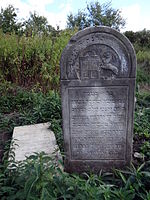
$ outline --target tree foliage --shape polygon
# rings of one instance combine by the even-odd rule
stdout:
[[[55,28],[48,24],[48,19],[43,16],[38,15],[36,12],[30,14],[29,18],[27,20],[23,20],[23,22],[18,22],[17,15],[17,9],[15,8],[11,5],[8,6],[8,7],[4,9],[2,7],[0,14],[0,30],[1,28],[4,33],[10,33],[15,32],[15,34],[23,35],[24,32],[27,36],[46,34],[48,34],[52,32],[55,32]]]
[[[143,29],[142,31],[132,32],[134,31],[127,31],[124,33],[127,38],[128,36],[128,38],[132,43],[136,43],[138,45],[142,48],[150,48],[150,30]]]
[[[17,22],[17,16],[16,9],[11,5],[10,5],[5,9],[1,8],[0,17],[0,29],[2,29],[4,33],[9,33],[13,32],[17,33],[21,27],[21,24]]]
[[[102,25],[111,27],[116,29],[119,30],[125,26],[125,21],[121,16],[121,11],[117,9],[113,9],[111,6],[111,2],[106,3],[104,4],[100,4],[97,0],[96,2],[92,3],[94,2],[89,3],[84,10],[79,10],[77,14],[73,15],[75,14],[70,13],[67,18],[67,27],[72,29],[76,27],[78,27],[79,30],[81,30],[87,27],[92,26],[102,26]]]
[[[30,13],[30,15],[29,19],[24,22],[25,30],[26,33],[29,34],[41,34],[45,33],[43,34],[49,33],[55,30],[52,26],[48,24],[48,22],[47,18],[43,17],[45,16],[39,16],[35,11],[34,13]]]

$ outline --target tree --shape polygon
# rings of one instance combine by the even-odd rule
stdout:
[[[21,23],[19,23],[17,22],[17,18],[16,9],[11,5],[10,5],[5,9],[1,8],[0,17],[0,28],[2,29],[4,33],[9,33],[13,32],[18,33],[18,31],[19,31],[21,27]]]
[[[116,29],[119,30],[125,26],[125,21],[121,16],[121,11],[120,11],[117,9],[113,9],[111,6],[111,2],[105,3],[106,4],[101,4],[97,1],[94,3],[92,2],[88,4],[84,10],[79,10],[78,13],[74,15],[71,12],[67,17],[67,27],[71,29],[73,29],[77,26],[79,30],[81,30],[87,27],[92,26],[102,26],[102,25],[111,27]]]
[[[50,32],[55,30],[52,26],[48,24],[47,18],[43,17],[45,16],[40,16],[36,14],[36,12],[32,13],[30,13],[30,16],[28,20],[24,22],[25,30],[26,33],[31,35],[34,34],[40,34],[38,35],[45,33],[45,34],[50,33]]]
[[[80,30],[84,29],[86,27],[90,26],[90,23],[87,19],[87,15],[84,11],[80,11],[80,9],[77,14],[78,15],[73,16],[72,12],[69,16],[68,14],[67,19],[68,19],[67,24],[68,28],[73,29],[76,27]]]

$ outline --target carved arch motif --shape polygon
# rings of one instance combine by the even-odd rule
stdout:
[[[126,37],[121,34],[115,30],[111,29],[107,27],[92,27],[94,28],[89,28],[77,33],[75,36],[73,36],[65,49],[62,55],[61,62],[61,80],[69,80],[92,79],[104,79],[108,78],[111,79],[135,77],[136,65],[136,60],[135,53],[131,44]],[[84,73],[84,69],[87,71]]]

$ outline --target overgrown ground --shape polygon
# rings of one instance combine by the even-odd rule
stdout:
[[[52,159],[42,153],[33,155],[25,161],[20,163],[15,163],[14,160],[13,148],[11,151],[11,163],[18,167],[10,170],[7,166],[10,164],[7,160],[7,155],[9,147],[9,142],[7,146],[5,140],[1,140],[1,147],[5,148],[5,153],[3,159],[3,164],[0,165],[0,199],[5,200],[48,200],[64,199],[93,200],[125,200],[150,200],[150,68],[149,46],[143,50],[140,45],[135,44],[137,54],[138,62],[136,93],[136,104],[135,108],[133,162],[130,168],[125,169],[124,171],[113,169],[112,173],[104,173],[101,171],[99,175],[89,174],[76,175],[74,174],[70,175],[62,171]],[[50,121],[52,129],[56,136],[58,145],[63,153],[63,142],[61,124],[61,108],[59,90],[59,66],[58,62],[60,54],[59,45],[63,48],[69,37],[68,33],[61,33],[55,38],[49,38],[47,44],[52,45],[51,41],[55,40],[55,44],[50,52],[54,54],[48,54],[49,46],[43,48],[43,40],[36,43],[36,37],[31,40],[27,40],[26,42],[22,39],[18,44],[13,36],[8,36],[11,42],[14,39],[16,47],[18,53],[14,55],[10,46],[15,44],[6,41],[5,51],[0,50],[0,63],[2,63],[0,73],[0,136],[5,135],[11,138],[12,133],[14,126],[17,126]],[[18,57],[22,49],[19,51],[20,42],[24,51],[24,57]],[[53,59],[49,63],[49,57],[53,55]],[[13,67],[6,71],[7,65]],[[42,62],[45,62],[41,70],[40,65]],[[22,66],[24,66],[24,73],[21,72]],[[33,63],[36,68],[31,68]],[[47,88],[47,84],[53,91]],[[64,42],[63,37],[67,37]],[[20,58],[23,62],[18,62]],[[53,66],[49,70],[48,66]],[[30,78],[28,83],[25,81]]]
[[[150,199],[150,122],[150,99],[149,86],[142,77],[149,77],[142,69],[138,69],[137,80],[135,113],[134,134],[134,141],[133,164],[129,169],[122,171],[115,169],[113,173],[105,173],[101,172],[99,176],[84,174],[80,176],[76,175],[70,175],[61,171],[61,170],[52,160],[42,153],[32,156],[22,163],[14,170],[8,170],[7,166],[9,163],[5,157],[4,162],[0,169],[0,199],[42,199],[44,200],[49,199],[110,199],[142,199],[146,200]],[[9,133],[11,136],[14,126],[51,121],[52,125],[51,127],[56,135],[57,141],[63,153],[63,142],[61,128],[61,110],[60,97],[57,92],[49,92],[45,94],[41,92],[29,91],[6,82],[0,85],[0,132]],[[13,150],[12,152],[12,161],[15,166],[16,164],[13,160]],[[7,150],[4,155],[7,156]]]

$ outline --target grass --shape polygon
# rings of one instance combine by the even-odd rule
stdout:
[[[143,158],[132,157],[134,158],[132,166],[123,171],[115,169],[112,173],[103,173],[102,171],[97,175],[85,173],[81,175],[65,173],[52,159],[43,153],[32,155],[23,162],[16,163],[14,160],[14,154],[11,149],[12,157],[11,163],[17,168],[10,170],[8,167],[10,161],[7,160],[7,151],[5,151],[4,160],[3,164],[0,165],[0,199],[5,200],[41,200],[52,199],[67,200],[71,199],[78,200],[82,199],[91,200],[110,200],[122,200],[126,199],[131,200],[150,200],[150,131],[150,93],[139,89],[138,85],[143,83],[145,79],[140,79],[138,73],[136,99],[134,133],[134,152],[139,153]],[[59,146],[62,152],[63,150],[63,144],[61,124],[61,110],[60,97],[58,93],[51,91],[45,94],[39,91],[29,91],[11,84],[8,81],[0,85],[0,134],[7,132],[11,137],[14,126],[16,126],[50,121],[52,130],[54,131]]]
[[[7,82],[7,90],[3,90],[6,88],[3,86],[0,87],[0,134],[5,133],[9,133],[11,138],[13,128],[16,126],[26,125],[30,124],[46,122],[51,122],[52,124],[52,128],[56,129],[55,130],[57,140],[58,138],[58,142],[62,147],[62,139],[60,139],[62,134],[60,134],[61,116],[61,112],[60,97],[57,92],[51,91],[45,95],[41,92],[28,91],[24,89],[18,87],[14,87],[10,86]]]
[[[150,73],[149,73],[144,70],[143,70],[141,66],[138,66],[137,71],[137,79],[136,80],[138,84],[143,85],[150,85]]]
[[[110,173],[104,173],[102,170],[97,176],[91,173],[79,175],[75,174],[70,174],[63,172],[61,167],[58,167],[64,163],[55,163],[52,157],[49,157],[43,153],[32,155],[22,162],[16,163],[14,159],[14,151],[10,148],[11,160],[8,161],[7,157],[9,148],[9,141],[7,145],[4,140],[0,147],[5,149],[2,165],[0,163],[0,200],[71,200],[140,200],[150,200],[150,58],[149,43],[145,41],[143,46],[143,35],[145,39],[145,32],[143,31],[138,35],[134,45],[136,50],[138,63],[137,78],[137,85],[134,127],[133,162],[130,168],[126,168],[124,171],[115,169]],[[0,32],[0,61],[1,65],[0,74],[0,136],[7,132],[11,139],[13,128],[17,126],[51,121],[51,128],[54,132],[59,146],[63,153],[62,123],[60,97],[58,93],[53,91],[49,91],[49,88],[59,91],[59,61],[62,50],[74,32],[67,30],[59,33],[54,37],[43,38],[33,37],[25,37],[19,38],[14,34],[6,35]],[[16,167],[12,169],[8,168],[10,162]]]
[[[119,200],[119,199],[126,200],[124,199],[133,200],[131,199],[138,200],[149,200],[150,194],[149,190],[150,182],[150,163],[143,164],[137,168],[133,166],[125,171],[116,170],[112,173],[100,173],[99,175],[89,174],[84,173],[83,175],[70,174],[63,172],[59,166],[55,163],[51,157],[49,157],[43,153],[39,153],[41,154],[36,154],[29,157],[23,162],[17,163],[13,161],[13,155],[11,162],[17,168],[10,170],[7,167],[10,162],[5,161],[4,165],[0,165],[0,196],[1,200],[10,200],[14,199],[25,200],[50,200],[54,200],[58,199],[63,200],[77,199],[79,200],[83,199],[88,200],[110,200],[114,199]]]

